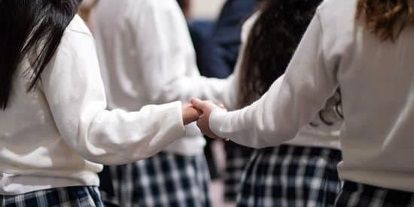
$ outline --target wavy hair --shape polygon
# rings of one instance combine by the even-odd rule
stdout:
[[[262,12],[258,18],[250,32],[241,65],[241,72],[239,82],[239,98],[238,103],[240,108],[250,104],[266,92],[276,79],[284,73],[301,39],[314,15],[316,9],[322,0],[265,0],[262,5]],[[318,113],[320,120],[327,125],[333,125],[339,120],[343,119],[341,95],[339,88],[334,95],[325,103],[325,107]],[[317,124],[311,123],[312,126],[318,126]]]
[[[384,41],[387,40],[395,41],[399,36],[405,27],[410,24],[414,23],[414,0],[359,0],[357,6],[356,18],[364,20],[364,22],[368,30],[376,35]]]
[[[242,59],[240,71],[238,103],[239,107],[245,106],[251,103],[267,91],[273,82],[284,73],[291,59],[319,4],[322,0],[267,0],[262,2],[261,13],[252,28],[250,32],[245,50]]]

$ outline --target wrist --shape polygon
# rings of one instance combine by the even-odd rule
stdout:
[[[223,139],[227,139],[226,135],[224,134],[222,129],[225,122],[225,115],[227,114],[227,110],[224,109],[219,107],[215,107],[212,111],[209,118],[209,127],[212,132]]]

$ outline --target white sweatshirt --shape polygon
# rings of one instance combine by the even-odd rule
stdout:
[[[303,127],[293,139],[286,142],[284,144],[313,147],[322,147],[336,149],[340,149],[339,140],[339,131],[342,121],[338,119],[336,121],[331,127],[321,121],[318,114],[312,119],[312,123],[318,126],[312,126],[309,124]],[[250,31],[261,12],[256,12],[245,22],[242,28],[241,42],[241,51],[239,55],[234,74],[227,78],[222,85],[222,89],[223,91],[221,97],[216,97],[221,99],[228,110],[235,110],[238,106],[239,84],[241,64]],[[243,138],[231,140],[239,144],[255,148],[270,147],[277,146],[269,143],[258,142],[256,139],[249,138],[247,133]]]
[[[110,111],[106,109],[107,105],[93,38],[83,21],[76,15],[65,31],[61,42],[54,57],[43,72],[41,81],[34,91],[26,93],[31,71],[26,59],[22,64],[14,81],[11,100],[6,111],[0,110],[0,195],[14,195],[42,189],[71,186],[100,185],[97,173],[102,169],[102,165],[95,163],[112,164],[119,164],[131,162],[151,156],[186,134],[182,121],[182,107],[180,102],[157,106],[145,106],[138,112],[128,112],[118,109]]]
[[[245,142],[246,136],[252,142],[262,146],[278,144],[295,137],[301,127],[307,124],[319,110],[327,98],[332,95],[335,89],[339,86],[342,92],[343,111],[345,118],[340,137],[343,161],[340,165],[340,175],[342,179],[394,189],[414,192],[414,89],[413,85],[414,81],[414,26],[407,27],[395,43],[380,41],[378,37],[366,31],[362,23],[355,21],[356,0],[339,1],[327,0],[319,8],[291,62],[284,77],[280,78],[262,98],[250,106],[238,111],[227,113],[219,109],[215,110],[210,118],[210,127],[217,135],[241,142]]]
[[[177,0],[100,0],[94,15],[96,29],[95,33],[103,78],[107,94],[109,108],[121,108],[129,110],[135,110],[147,104],[160,104],[180,100],[186,103],[192,97],[210,98],[221,97],[221,81],[200,77],[196,63],[194,50],[185,19],[176,1]],[[166,151],[187,155],[201,154],[206,141],[194,123],[186,127],[187,133],[183,138],[170,145]]]

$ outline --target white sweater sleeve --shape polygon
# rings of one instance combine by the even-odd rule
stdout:
[[[337,59],[333,56],[329,57],[325,53],[329,45],[323,41],[324,39],[321,23],[317,13],[312,21],[288,67],[286,73],[275,82],[264,96],[256,102],[249,106],[241,110],[227,113],[222,110],[216,109],[212,114],[210,118],[210,127],[216,134],[222,137],[229,138],[240,144],[258,148],[278,145],[288,140],[293,139],[301,128],[310,122],[315,115],[323,106],[326,100],[332,96],[338,85],[336,77],[336,71]]]
[[[119,164],[131,162],[148,157],[156,153],[185,134],[182,118],[181,102],[177,102],[158,106],[147,106],[136,112],[128,112],[121,110],[108,111],[103,84],[100,75],[99,66],[93,39],[90,35],[75,31],[67,30],[58,49],[55,57],[44,72],[42,78],[42,87],[57,128],[65,142],[87,160],[104,164]]]
[[[136,11],[130,15],[127,21],[136,40],[135,43],[137,50],[136,56],[140,63],[139,67],[146,71],[142,73],[144,84],[149,100],[153,103],[163,103],[178,100],[187,101],[192,97],[207,98],[209,99],[222,100],[222,85],[227,83],[223,80],[201,77],[198,71],[194,49],[185,19],[175,0],[167,0],[161,1],[147,0],[145,1],[137,1]]]

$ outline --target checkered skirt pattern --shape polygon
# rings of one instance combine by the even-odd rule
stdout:
[[[322,207],[333,206],[341,185],[337,171],[337,165],[341,159],[341,155],[340,151],[326,148],[308,147],[304,147],[289,145],[283,145],[279,147],[262,149],[256,151],[249,162],[242,179],[241,190],[237,200],[237,206],[242,207]]]
[[[104,202],[107,206],[134,207],[211,207],[209,189],[208,191],[209,177],[207,166],[204,155],[194,156],[184,156],[162,152],[148,159],[139,161],[132,164],[117,166],[109,166],[110,174],[112,178],[112,183],[114,195],[112,196],[101,189],[101,191]]]
[[[414,207],[414,192],[408,192],[396,190],[387,189],[353,182],[349,181],[345,181],[343,188],[340,193],[336,202],[335,207]]]
[[[236,202],[237,195],[240,190],[241,177],[254,151],[254,149],[242,146],[232,142],[225,142],[224,146],[225,150],[225,167],[223,175],[224,185],[224,200],[228,202]]]
[[[3,207],[104,207],[97,187],[68,187],[66,188],[60,188],[37,191],[19,195],[11,196],[6,196],[0,195],[0,206]]]

